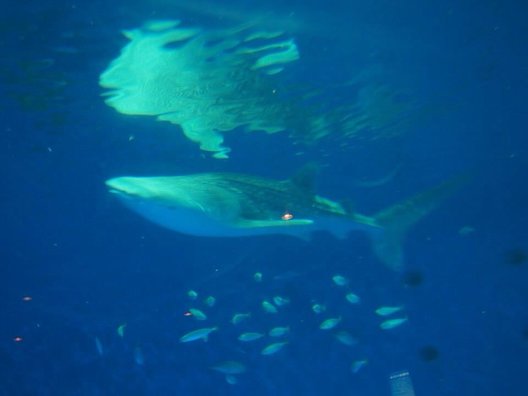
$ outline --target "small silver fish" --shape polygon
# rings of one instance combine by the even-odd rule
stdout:
[[[267,300],[264,300],[262,303],[262,308],[263,308],[265,312],[274,314],[278,312],[277,308]]]
[[[212,296],[208,296],[204,301],[204,302],[207,306],[212,307],[216,304],[216,298]]]
[[[135,363],[139,366],[143,366],[144,364],[144,357],[141,349],[139,346],[134,348],[134,359]]]
[[[98,353],[99,356],[102,356],[104,353],[103,345],[98,337],[95,337],[95,341],[96,349]]]
[[[276,353],[280,351],[284,346],[288,344],[288,342],[279,342],[277,343],[273,343],[268,345],[264,348],[262,349],[261,354],[264,355],[271,355]]]
[[[274,327],[276,328],[272,328],[269,332],[268,335],[272,337],[281,337],[289,333],[290,329],[289,327]]]
[[[274,296],[276,297],[273,297],[273,301],[276,306],[282,306],[286,305],[290,303],[290,299],[285,297],[278,296]]]
[[[124,336],[124,332],[126,325],[126,323],[119,325],[116,331],[119,336],[119,337],[123,338]]]
[[[402,318],[400,318],[390,319],[385,321],[380,324],[380,328],[384,330],[392,329],[401,325],[407,321],[409,319],[406,317]]]
[[[347,301],[352,304],[359,304],[360,302],[360,297],[353,293],[348,293],[346,296]]]
[[[334,275],[332,278],[333,282],[338,286],[346,286],[348,283],[348,281],[344,276],[340,275]]]
[[[397,312],[401,311],[403,308],[403,306],[384,306],[377,308],[375,311],[376,314],[380,316],[388,316]]]
[[[312,309],[314,313],[319,314],[325,311],[326,310],[326,306],[321,304],[317,304],[317,303],[312,305]]]
[[[180,342],[184,343],[198,340],[203,339],[201,340],[207,341],[210,334],[218,329],[218,327],[214,327],[197,329],[187,333],[180,338]]]
[[[225,377],[226,382],[231,385],[236,385],[238,382],[238,380],[236,376],[234,375],[227,374]]]
[[[474,228],[470,226],[465,226],[461,228],[460,228],[458,232],[460,236],[466,236],[474,232],[475,232],[475,228]]]
[[[330,318],[325,320],[320,324],[319,328],[323,330],[328,330],[332,329],[338,325],[342,318],[340,317],[336,318]]]
[[[361,368],[365,366],[368,362],[369,361],[365,359],[363,360],[357,360],[353,362],[351,366],[351,370],[354,374],[358,373]]]
[[[358,340],[348,332],[344,330],[343,330],[336,333],[335,336],[338,341],[345,345],[350,346],[356,345],[358,342]]]
[[[198,294],[197,292],[193,290],[189,290],[187,293],[187,296],[192,300],[196,300],[197,296],[198,298]]]
[[[244,373],[246,371],[246,367],[243,363],[236,361],[228,360],[230,361],[223,361],[218,363],[210,368],[214,370],[224,374],[229,374],[231,375]]]
[[[247,332],[240,335],[239,334],[238,340],[242,341],[243,342],[249,342],[254,341],[263,337],[265,335],[264,334],[256,332]]]
[[[198,309],[192,308],[190,308],[189,311],[194,319],[202,321],[207,319],[207,318],[206,314],[202,311]]]
[[[251,317],[251,313],[238,313],[232,316],[231,322],[232,324],[237,325],[242,322],[245,321]]]

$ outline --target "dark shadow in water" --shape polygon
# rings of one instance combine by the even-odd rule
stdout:
[[[439,352],[437,348],[431,345],[429,345],[421,348],[419,352],[419,355],[422,360],[426,362],[430,362],[436,360],[439,356]]]
[[[505,257],[505,263],[512,266],[519,266],[527,262],[528,257],[527,253],[523,250],[519,248],[515,248],[506,252]]]
[[[410,287],[417,287],[421,285],[423,283],[424,279],[423,274],[419,271],[415,270],[411,270],[404,273],[402,278],[402,282],[405,286]]]

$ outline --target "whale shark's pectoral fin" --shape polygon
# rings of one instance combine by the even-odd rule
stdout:
[[[242,228],[260,228],[281,227],[308,226],[314,224],[313,220],[307,219],[302,219],[280,220],[256,220],[240,219],[235,224],[236,226]]]

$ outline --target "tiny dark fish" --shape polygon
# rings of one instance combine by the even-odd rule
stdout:
[[[423,282],[424,278],[421,272],[413,270],[405,273],[402,278],[402,281],[405,286],[412,287],[416,287],[420,286]]]
[[[437,348],[433,346],[429,345],[420,349],[419,354],[421,358],[423,361],[430,362],[436,360],[439,356],[439,352]]]
[[[519,248],[516,248],[506,252],[505,259],[506,264],[508,264],[512,266],[519,266],[525,263],[527,263],[526,262],[528,258],[528,254],[523,250]]]

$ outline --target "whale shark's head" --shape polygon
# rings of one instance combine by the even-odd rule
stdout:
[[[203,212],[199,206],[188,204],[193,201],[191,196],[185,188],[186,183],[178,183],[176,178],[152,177],[120,177],[110,179],[105,182],[111,193],[116,195],[128,208],[140,214],[151,221],[174,230],[187,233],[196,233],[195,227],[203,226],[200,220],[203,216]]]
[[[174,177],[121,177],[109,179],[105,182],[110,192],[114,194],[130,209],[138,213],[144,217],[158,224],[173,230],[187,234],[205,236],[224,236],[231,233],[226,230],[232,227],[228,224],[237,216],[238,208],[237,202],[221,198],[218,194],[214,194],[214,188],[204,188],[204,184],[195,178],[184,176],[176,176]]]
[[[119,177],[110,179],[105,182],[111,193],[115,194],[121,199],[125,201],[134,201],[152,204],[156,204],[173,207],[176,206],[182,206],[190,208],[200,209],[199,202],[204,200],[203,194],[198,183],[194,182],[191,178],[185,176],[165,177],[130,177]]]

